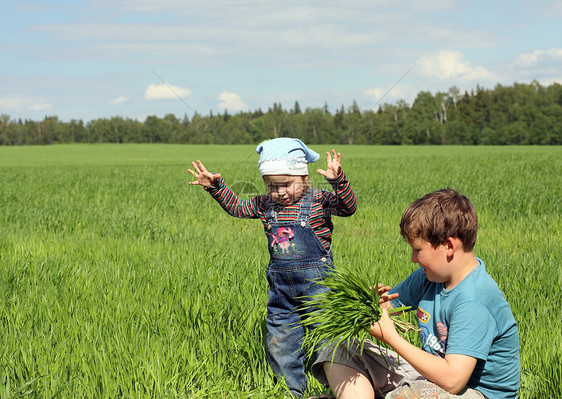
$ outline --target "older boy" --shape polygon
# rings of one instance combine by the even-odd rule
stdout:
[[[325,351],[314,365],[313,370],[318,379],[329,383],[337,398],[374,398],[376,394],[385,394],[387,398],[485,398],[517,398],[520,374],[518,330],[509,305],[495,282],[486,271],[484,263],[473,252],[477,234],[477,218],[475,210],[468,199],[454,190],[447,188],[426,195],[412,203],[404,213],[400,224],[401,234],[412,248],[411,261],[421,266],[393,289],[378,284],[384,316],[371,327],[370,335],[394,349],[395,353],[367,342],[362,356],[354,347],[338,347],[334,358],[331,351]],[[388,315],[393,306],[410,306],[416,310],[422,349],[415,347],[399,335]]]

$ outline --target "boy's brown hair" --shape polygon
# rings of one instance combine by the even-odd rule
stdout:
[[[476,242],[478,223],[476,211],[468,198],[451,188],[445,188],[425,195],[412,203],[403,214],[400,223],[400,232],[406,241],[411,242],[418,238],[429,242],[435,248],[441,244],[445,243],[448,237],[458,238],[463,244],[464,252],[472,251]]]

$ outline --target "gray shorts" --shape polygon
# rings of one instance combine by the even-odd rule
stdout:
[[[340,344],[334,351],[334,346],[326,347],[320,354],[312,367],[312,372],[316,379],[328,386],[328,382],[323,367],[323,362],[332,362],[345,365],[358,371],[367,377],[377,392],[377,397],[383,397],[387,399],[430,398],[445,398],[482,399],[486,397],[480,392],[471,388],[466,388],[456,395],[450,394],[418,373],[409,363],[402,359],[393,351],[379,346],[366,339],[362,355],[357,341],[352,341],[349,346],[345,343]]]

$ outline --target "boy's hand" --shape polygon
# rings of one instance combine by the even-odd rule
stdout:
[[[337,177],[341,172],[341,154],[332,149],[332,155],[330,155],[330,152],[326,152],[327,160],[327,170],[317,169],[317,173],[318,173],[329,179],[333,179]]]
[[[373,324],[372,324],[370,329],[369,334],[376,338],[377,340],[392,346],[392,340],[397,337],[400,337],[394,325],[394,322],[391,320],[387,309],[383,307],[382,310],[382,316],[380,320]]]
[[[188,183],[191,185],[201,185],[205,187],[208,187],[216,183],[221,176],[220,174],[215,174],[208,172],[203,163],[199,160],[197,160],[197,163],[193,162],[192,163],[194,170],[188,168],[188,172],[197,180],[193,180]]]
[[[392,288],[389,286],[384,286],[380,283],[379,282],[377,286],[378,288],[378,292],[380,299],[380,304],[381,308],[388,309],[392,308],[390,301],[396,298],[398,298],[399,294],[397,293],[392,294],[388,294],[388,291]]]

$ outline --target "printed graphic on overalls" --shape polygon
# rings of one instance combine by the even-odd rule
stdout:
[[[289,248],[293,245],[290,240],[294,237],[294,230],[290,228],[286,227],[282,227],[277,230],[276,234],[272,235],[273,239],[271,245],[277,252],[280,248],[282,254],[289,254]]]

